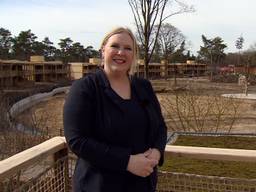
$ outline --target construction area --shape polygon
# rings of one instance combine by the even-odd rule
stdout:
[[[173,79],[163,80],[153,80],[151,81],[159,99],[165,120],[168,126],[168,132],[180,131],[187,132],[191,131],[196,132],[228,133],[247,134],[256,134],[256,119],[255,108],[256,100],[227,98],[220,96],[225,93],[233,94],[242,92],[242,87],[237,84],[221,83],[212,83],[206,78],[178,78],[175,87]],[[44,134],[49,135],[43,139],[47,141],[30,149],[26,152],[19,154],[21,160],[23,155],[30,158],[25,162],[29,167],[19,166],[19,160],[13,161],[13,157],[2,162],[16,168],[4,171],[2,175],[5,179],[6,185],[2,185],[3,188],[9,185],[9,189],[15,189],[19,188],[22,191],[56,191],[56,189],[61,189],[61,191],[71,191],[72,187],[71,179],[75,161],[75,156],[67,152],[65,142],[62,137],[53,137],[57,135],[63,135],[62,116],[62,111],[65,100],[66,94],[56,94],[58,95],[46,99],[36,105],[25,111],[17,117],[17,121],[28,126],[37,125],[37,130],[41,135],[24,134],[23,137],[19,134],[19,141],[25,145],[31,142],[33,138],[36,140]],[[256,190],[256,186],[255,179],[249,179],[233,175],[234,167],[228,176],[212,176],[212,174],[173,172],[165,169],[158,172],[159,178],[158,191],[172,192],[193,191],[243,192]],[[169,159],[174,160],[178,157],[184,157],[185,160],[190,160],[188,165],[194,164],[196,160],[191,161],[190,158],[200,159],[200,163],[209,166],[211,158],[215,165],[220,161],[218,170],[224,170],[226,164],[230,166],[229,160],[239,161],[245,171],[247,166],[253,164],[255,161],[254,153],[248,153],[248,150],[224,149],[176,146],[166,146],[166,168]],[[256,92],[256,86],[249,86],[249,93]],[[21,169],[23,177],[18,178],[19,171]],[[13,182],[19,178],[22,182],[18,184]],[[188,166],[184,164],[177,166],[177,168]],[[9,161],[16,162],[11,165]],[[9,146],[6,142],[4,146]],[[21,185],[23,181],[26,185]],[[227,161],[225,164],[221,161]],[[35,152],[29,153],[30,150]],[[36,173],[40,173],[38,177]]]

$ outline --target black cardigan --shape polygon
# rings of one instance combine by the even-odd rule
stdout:
[[[86,191],[91,191],[95,192],[100,191],[105,191],[100,189],[100,184],[102,175],[100,170],[126,172],[127,165],[131,154],[131,149],[118,146],[114,146],[105,142],[107,138],[115,137],[111,131],[111,123],[108,116],[109,107],[109,103],[116,105],[122,111],[119,104],[120,100],[114,99],[109,82],[105,74],[102,70],[98,70],[95,74],[91,74],[81,79],[74,82],[64,105],[64,131],[67,142],[71,150],[79,157],[75,171],[73,184],[75,191],[83,191],[82,188],[86,187]],[[161,112],[160,106],[149,81],[140,78],[132,77],[131,80],[131,87],[139,101],[145,110],[149,120],[149,142],[152,148],[158,148],[161,154],[159,165],[163,164],[165,146],[167,137],[166,128]],[[156,175],[152,173],[152,177],[156,177]],[[156,178],[152,178],[152,180],[156,180]]]

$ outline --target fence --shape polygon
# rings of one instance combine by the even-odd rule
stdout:
[[[20,192],[64,192],[71,191],[72,187],[71,181],[75,162],[75,158],[73,154],[68,153],[66,143],[64,137],[55,137],[47,141],[13,156],[0,162],[0,191],[7,192],[11,191]],[[158,192],[203,192],[207,191],[216,192],[256,192],[256,179],[244,179],[221,177],[206,176],[190,174],[166,172],[159,171],[159,180],[157,188]],[[212,148],[194,147],[175,146],[167,145],[166,150],[166,156],[177,156],[192,157],[200,159],[209,159],[233,161],[252,162],[256,162],[256,155],[255,151],[251,150],[225,149]]]

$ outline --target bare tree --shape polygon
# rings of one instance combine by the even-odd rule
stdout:
[[[163,57],[164,59],[169,61],[171,56],[171,55],[177,47],[181,45],[181,43],[185,40],[185,36],[181,33],[181,31],[172,25],[167,23],[164,23],[160,29],[158,38],[160,43],[161,49],[162,47]]]
[[[8,97],[4,94],[3,90],[0,89],[0,132],[2,132],[9,131],[11,126],[10,125],[8,118],[9,104],[8,106],[9,101]]]
[[[0,89],[0,160],[1,160],[24,150],[40,143],[45,140],[49,138],[48,131],[46,125],[49,120],[50,116],[49,111],[47,114],[45,111],[39,112],[30,109],[17,116],[11,115],[10,110],[11,106],[14,102],[12,101],[16,100],[15,96],[3,93],[5,92]],[[27,118],[22,119],[25,115],[26,114]],[[23,117],[17,117],[21,115]],[[17,93],[17,98],[19,97]]]
[[[145,78],[148,78],[148,65],[152,56],[158,38],[159,32],[163,22],[172,16],[175,15],[187,12],[191,12],[195,9],[191,6],[190,6],[179,0],[128,0],[130,7],[131,7],[138,33],[139,33],[139,40],[145,52],[144,59],[145,64],[144,68],[144,72]],[[153,29],[155,25],[158,26],[155,33]],[[169,5],[172,8],[168,8]]]
[[[172,55],[177,47],[181,45],[181,43],[185,41],[185,37],[181,32],[181,31],[172,25],[167,23],[163,24],[162,23],[162,27],[160,29],[158,39],[160,46],[162,50],[163,59],[165,60],[165,76],[166,80],[168,76],[168,69],[167,67]],[[176,86],[176,70],[174,72],[175,84]],[[158,28],[158,26],[155,27]],[[176,65],[175,68],[176,69]]]
[[[240,63],[241,58],[240,60],[241,56],[241,49],[243,48],[244,38],[242,36],[241,34],[240,38],[239,36],[235,43],[236,48],[239,50],[238,65],[239,67]]]
[[[244,83],[244,92],[247,97],[248,93],[248,86],[249,70],[249,56],[247,60],[247,61],[244,65],[245,78]],[[242,65],[241,64],[241,51],[243,47],[244,39],[241,34],[240,37],[239,36],[235,43],[236,48],[239,50],[238,57],[238,66]]]
[[[168,95],[162,99],[162,105],[163,113],[167,122],[169,129],[173,131],[181,131],[208,132],[212,132],[216,133],[221,132],[226,132],[230,133],[235,123],[239,118],[241,114],[240,107],[243,101],[236,100],[233,98],[225,98],[221,96],[215,95],[198,95],[189,91],[182,93],[175,93],[175,95]]]

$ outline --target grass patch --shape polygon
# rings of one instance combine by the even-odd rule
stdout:
[[[242,178],[251,179],[255,179],[256,177],[256,165],[255,163],[247,162],[231,162],[225,161],[205,160],[201,160],[188,158],[178,157],[166,157],[164,165],[159,170],[174,172],[186,173],[202,175],[216,176],[223,177]]]
[[[169,156],[165,158],[165,163],[159,170],[174,172],[186,173],[203,175],[226,177],[252,179],[256,179],[256,163],[250,162],[221,161],[211,160],[201,160],[189,158],[179,157],[173,157]],[[181,134],[173,145],[192,146],[206,147],[227,148],[245,149],[256,150],[256,137],[247,137],[225,136],[217,136],[219,137],[211,136],[182,136]]]
[[[176,141],[173,145],[190,146],[204,147],[221,148],[226,148],[241,149],[256,150],[256,137],[252,137],[224,136],[188,136],[180,135]]]

